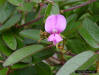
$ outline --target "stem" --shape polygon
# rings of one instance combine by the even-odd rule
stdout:
[[[56,65],[57,64],[61,64],[61,61],[54,57],[51,57],[46,60],[49,62],[50,64],[50,62]]]
[[[67,54],[65,55],[74,56],[77,54],[74,54],[69,51],[65,53]]]
[[[0,63],[3,63],[5,61],[0,60]]]
[[[96,1],[97,0],[90,0],[84,3],[73,7],[68,9],[62,10],[62,12],[65,12],[73,10],[87,5]]]
[[[9,67],[8,66],[8,70],[6,74],[6,75],[10,75],[9,74],[11,71],[10,72],[11,68]]]
[[[1,22],[0,25],[1,26],[2,26]]]
[[[68,9],[62,10],[62,12],[65,12],[73,10],[87,5],[91,3],[97,1],[95,0],[90,0],[82,4]],[[29,25],[38,21],[45,16],[39,16],[39,17],[31,21],[19,26],[16,27],[19,28]]]
[[[94,52],[97,54],[99,54],[99,51]]]
[[[20,28],[31,24],[36,22],[40,20],[43,16],[41,16],[31,21],[19,26],[16,27],[19,28]]]

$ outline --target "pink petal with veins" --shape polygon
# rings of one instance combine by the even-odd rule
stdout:
[[[48,37],[48,41],[52,41],[54,45],[55,45],[61,41],[63,40],[61,36],[59,35],[61,34],[52,34]]]
[[[47,18],[45,24],[45,29],[47,32],[52,34],[53,33],[59,33],[65,30],[66,26],[66,22],[67,24],[65,17],[62,15],[58,14],[56,15],[52,15]]]

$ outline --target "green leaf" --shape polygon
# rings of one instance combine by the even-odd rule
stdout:
[[[16,63],[29,56],[38,52],[42,50],[43,46],[41,45],[30,45],[32,46],[27,46],[23,48],[19,49],[13,53],[7,58],[9,59],[6,59],[6,60],[3,65],[3,66],[7,66],[12,65]]]
[[[8,56],[12,53],[12,51],[6,47],[6,46],[0,37],[0,52],[5,55]]]
[[[14,65],[10,67],[13,69],[20,69],[30,66],[30,64],[22,63],[16,63],[18,64],[14,64]]]
[[[20,20],[21,16],[21,15],[17,13],[18,14],[14,14],[5,24],[0,27],[0,32],[4,31],[12,27],[13,26]]]
[[[13,36],[15,35],[10,32],[5,32],[5,34],[4,32],[2,36],[4,41],[10,49],[15,50],[17,46],[17,42],[15,37]]]
[[[92,75],[99,75],[99,73],[94,73],[96,74],[89,74]]]
[[[8,18],[14,10],[14,7],[11,5],[7,3],[1,8],[0,9],[0,23],[3,24]]]
[[[59,7],[57,3],[55,3],[52,7],[51,14],[59,14]]]
[[[99,33],[98,35],[99,30],[99,26],[95,23],[89,19],[87,17],[85,20],[84,18],[83,24],[81,28],[79,30],[80,35],[84,38],[87,43],[94,48],[99,48]]]
[[[37,64],[36,63],[35,67],[37,71],[37,75],[52,75],[52,73],[50,67],[46,64],[42,62]]]
[[[54,2],[64,1],[66,0],[54,0]]]
[[[28,63],[32,63],[32,58],[33,57],[29,56],[25,58],[20,62]]]
[[[77,14],[74,14],[70,15],[67,19],[67,23],[71,22],[76,20],[78,15]]]
[[[92,59],[90,59],[80,67],[79,66],[78,70],[86,70],[94,64],[96,64],[96,62],[98,59],[97,60],[98,56],[96,53],[95,55],[90,58]]]
[[[95,0],[97,1],[90,4],[91,8],[91,10],[93,13],[94,14],[98,15],[99,13],[99,9],[98,11],[99,7],[99,1],[97,0]]]
[[[54,47],[52,47],[46,50],[43,50],[33,55],[33,59],[32,60],[34,63],[41,62],[41,61],[50,57],[55,53]]]
[[[26,30],[24,30],[20,32],[20,35],[27,38],[35,40],[40,40],[40,30],[28,29]]]
[[[89,19],[87,17],[85,20],[84,18],[83,25],[83,26],[88,32],[92,37],[93,39],[99,43],[99,26],[95,23]]]
[[[21,6],[17,7],[18,10],[25,11],[29,11],[30,13],[31,9],[32,11],[33,5],[32,3],[23,3],[23,6]]]
[[[52,4],[48,4],[48,5],[45,11],[44,20],[44,22],[49,15],[50,15],[52,8]]]
[[[83,27],[79,29],[79,32],[80,34],[89,45],[94,48],[99,48],[99,45],[98,44],[92,37],[86,30],[87,29],[84,29]]]
[[[6,74],[8,70],[8,68],[3,68],[5,69],[0,70],[0,75],[6,75]]]
[[[24,43],[22,38],[18,36],[16,36],[17,46],[18,49],[24,47]]]
[[[48,5],[45,12],[44,21],[49,15],[54,14],[59,14],[59,7],[57,3],[53,4],[55,5],[49,4]]]
[[[95,64],[98,59],[97,60],[98,56],[96,53],[93,57],[90,58],[92,59],[90,59],[80,67],[76,70],[90,70],[90,66],[91,68],[93,64]],[[73,75],[77,75],[75,74],[79,75],[78,74],[74,72],[74,73],[71,74]],[[96,70],[96,65],[95,68]]]
[[[78,39],[70,39],[66,41],[67,48],[73,52],[73,53],[77,53],[76,54],[84,51],[87,50],[88,46],[86,45],[85,41],[77,38]]]
[[[88,51],[81,53],[72,58],[66,62],[63,66],[58,72],[56,75],[70,75],[71,74],[85,63],[89,60],[91,60],[92,57],[95,56],[95,53],[91,51]],[[93,60],[93,62],[94,62],[94,61]]]
[[[67,25],[65,32],[64,30],[64,35],[68,36],[66,35],[72,35],[73,32],[75,32],[81,27],[80,22],[76,22],[72,21]]]
[[[24,0],[8,0],[8,2],[12,4],[17,6],[21,6],[24,2]]]
[[[82,1],[80,0],[68,0],[65,2],[69,3],[67,2],[73,2]]]
[[[0,0],[0,7],[4,5],[6,1],[7,0]]]
[[[38,3],[42,2],[42,0],[31,0],[34,2]]]
[[[37,75],[36,72],[35,68],[32,66],[31,67],[27,67],[22,69],[15,70],[8,75]]]

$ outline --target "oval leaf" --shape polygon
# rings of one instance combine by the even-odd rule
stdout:
[[[30,45],[32,46],[27,46],[18,50],[11,54],[8,58],[4,63],[3,66],[7,66],[12,65],[18,62],[26,57],[36,53],[40,51],[42,51],[40,50],[44,47],[41,45]]]
[[[29,30],[24,30],[20,32],[20,35],[27,38],[35,40],[40,40],[40,30],[39,30],[27,29]]]
[[[0,23],[2,24],[3,23],[8,19],[8,17],[11,15],[11,13],[13,13],[14,10],[15,8],[11,5],[6,3],[5,5],[3,5],[3,7],[0,8]],[[1,1],[1,0],[0,0]],[[2,1],[3,1],[3,0]],[[0,2],[1,3],[1,2]]]
[[[41,62],[37,64],[36,63],[35,67],[37,71],[37,75],[52,75],[51,68],[49,67],[50,66],[42,62]]]
[[[4,43],[2,39],[0,37],[0,53],[5,54],[3,55],[8,56],[13,52],[11,50],[7,48],[7,47]]]
[[[5,24],[0,27],[0,32],[4,31],[12,27],[13,26],[20,20],[21,16],[21,15],[17,13],[18,14],[14,14]]]
[[[80,35],[84,38],[87,43],[94,48],[99,48],[99,47],[98,43],[94,40],[88,32],[87,30],[82,27],[82,28],[79,29],[79,31]]]
[[[95,55],[95,53],[91,51],[87,51],[82,53],[81,53],[76,56],[72,58],[68,61],[66,63],[59,71],[56,75],[70,75],[71,74],[76,70],[90,59]]]
[[[9,33],[8,34],[7,32],[3,34],[3,38],[4,42],[8,45],[7,46],[13,50],[15,50],[17,46],[16,38],[15,38],[13,34]]]
[[[24,2],[24,0],[9,0],[7,1],[14,5],[19,6],[23,4]]]
[[[87,30],[94,40],[98,42],[99,44],[99,26],[91,20],[87,18],[85,19],[84,19],[83,23],[83,27]]]

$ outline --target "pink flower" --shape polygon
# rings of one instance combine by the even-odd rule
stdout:
[[[56,15],[52,15],[47,18],[45,24],[45,28],[46,32],[50,33],[50,36],[48,37],[48,41],[52,41],[54,45],[55,45],[61,41],[63,40],[61,36],[60,37],[60,33],[64,31],[66,27],[66,22],[67,24],[65,17],[62,15],[58,14]]]

